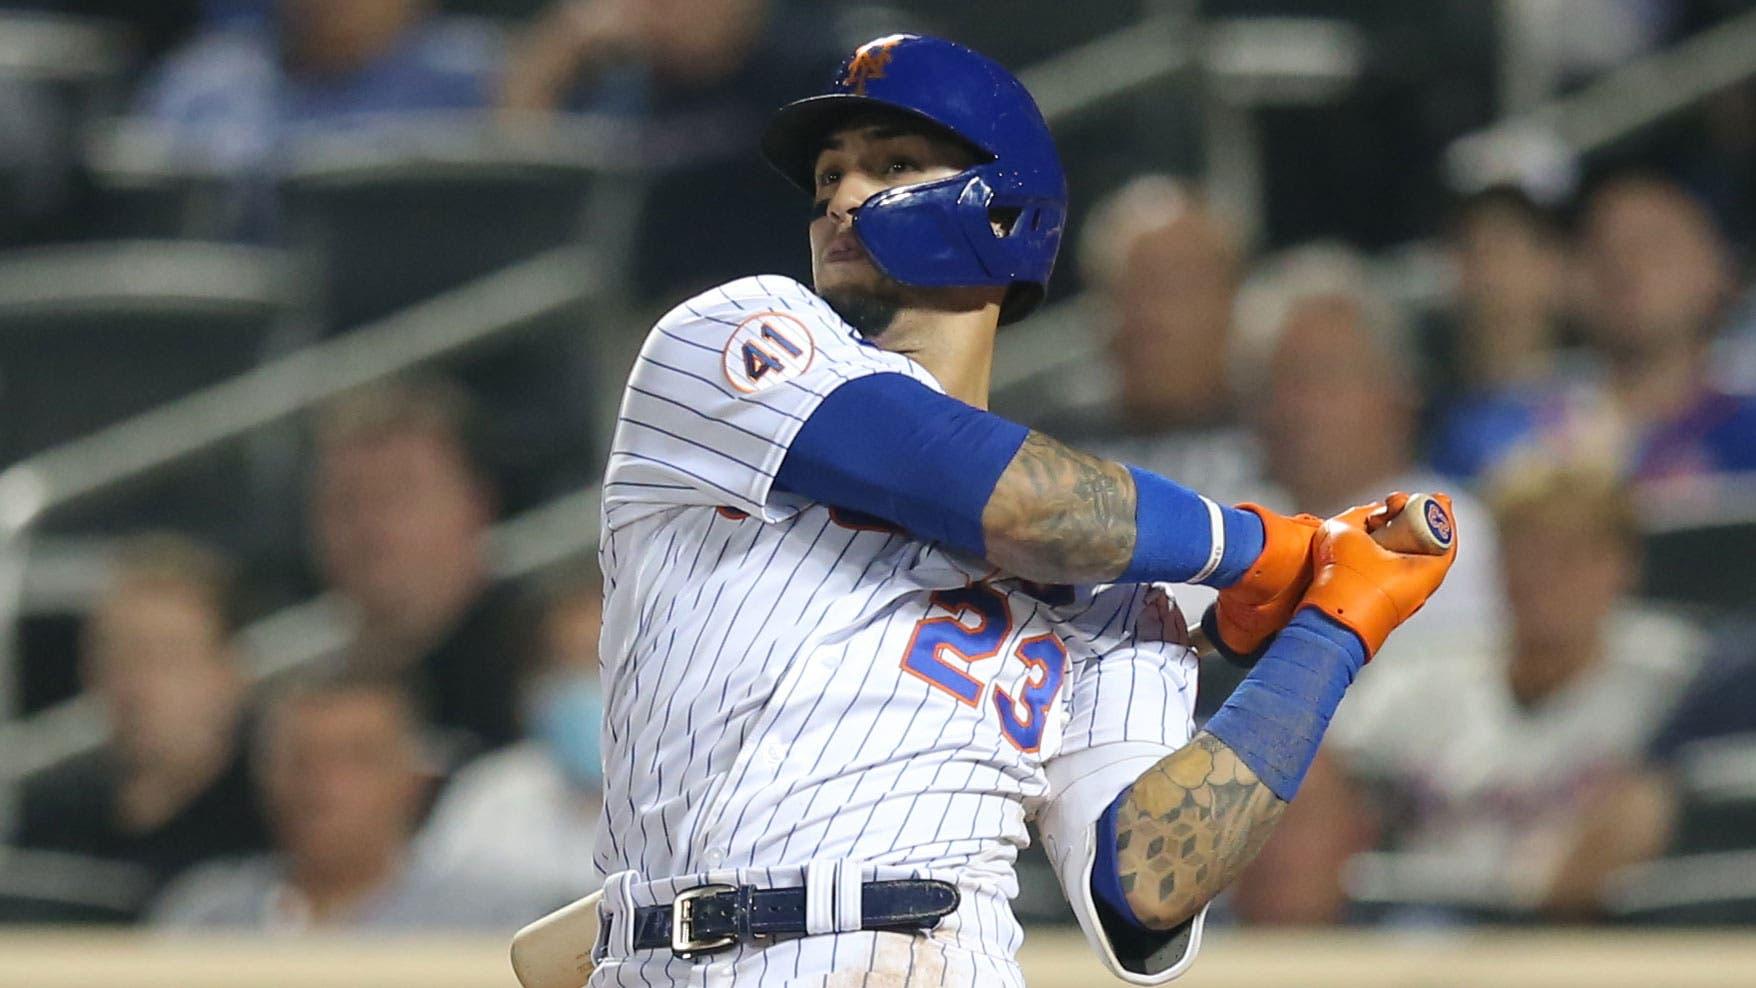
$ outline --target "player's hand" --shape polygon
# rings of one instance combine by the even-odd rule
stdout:
[[[1369,661],[1393,630],[1413,615],[1441,585],[1455,558],[1457,543],[1455,536],[1443,554],[1433,555],[1394,552],[1379,545],[1370,535],[1400,513],[1409,497],[1401,493],[1391,495],[1384,503],[1356,507],[1324,522],[1313,541],[1314,577],[1301,605],[1315,607],[1358,634],[1365,646]],[[1441,493],[1434,496],[1453,519],[1450,499]]]
[[[1236,506],[1254,513],[1262,520],[1265,535],[1263,552],[1240,580],[1219,592],[1218,598],[1203,617],[1202,625],[1209,641],[1232,662],[1247,665],[1257,657],[1270,638],[1289,622],[1305,593],[1313,576],[1311,546],[1323,519],[1307,514],[1283,516],[1255,504],[1246,503]]]

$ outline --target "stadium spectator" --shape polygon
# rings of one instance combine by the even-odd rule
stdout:
[[[528,741],[481,758],[462,769],[448,785],[423,831],[421,846],[433,868],[460,874],[495,876],[562,904],[593,890],[597,882],[593,858],[604,771],[600,743],[604,707],[598,656],[602,616],[602,589],[594,573],[591,578],[571,577],[546,589],[534,609],[539,642],[522,684],[521,707]]]
[[[1067,375],[1066,388],[1109,385],[1096,395],[1070,393],[1060,397],[1072,410],[1061,420],[1044,423],[1048,432],[1088,446],[1107,456],[1154,470],[1226,501],[1250,500],[1256,492],[1249,487],[1259,471],[1252,439],[1238,421],[1227,372],[1232,309],[1241,275],[1242,250],[1236,230],[1202,201],[1197,191],[1166,175],[1145,175],[1133,179],[1097,206],[1086,225],[1078,256],[1081,273],[1099,299],[1107,331],[1110,381],[1099,375]]]
[[[1385,657],[1372,667],[1373,689],[1351,693],[1330,728],[1323,755],[1274,837],[1239,885],[1235,906],[1247,920],[1271,923],[1328,923],[1349,913],[1342,870],[1350,855],[1378,843],[1396,853],[1354,860],[1350,891],[1377,904],[1435,910],[1454,918],[1527,913],[1544,907],[1594,783],[1637,761],[1698,665],[1703,638],[1694,627],[1629,601],[1639,553],[1634,514],[1624,483],[1608,464],[1553,466],[1505,477],[1489,496],[1500,537],[1510,632],[1498,648],[1467,647]]]
[[[478,457],[475,411],[463,391],[437,380],[410,380],[370,388],[344,396],[322,411],[317,426],[317,457],[310,499],[310,522],[315,554],[324,583],[352,606],[357,620],[354,661],[368,661],[406,678],[421,706],[424,718],[455,733],[459,757],[517,740],[515,661],[520,652],[515,591],[492,580],[486,555],[487,530],[497,508],[493,485]]]
[[[560,111],[585,111],[637,125],[636,136],[618,143],[618,154],[636,156],[656,177],[631,254],[633,287],[640,297],[672,304],[679,298],[752,272],[782,272],[807,281],[807,255],[797,229],[775,219],[797,213],[792,188],[760,159],[755,142],[773,108],[819,86],[844,54],[835,6],[792,0],[557,0],[515,43],[499,99],[508,116],[527,126]]]
[[[1632,473],[1647,492],[1695,498],[1715,477],[1756,470],[1756,400],[1726,393],[1713,384],[1710,349],[1728,314],[1736,287],[1731,250],[1705,208],[1681,187],[1662,179],[1632,175],[1608,181],[1589,198],[1581,237],[1582,283],[1580,306],[1590,343],[1607,364],[1607,389],[1627,431]]]
[[[143,908],[146,898],[181,870],[207,858],[264,847],[268,838],[251,793],[245,756],[247,720],[236,636],[240,621],[239,588],[232,563],[215,552],[175,535],[136,536],[119,549],[106,587],[87,620],[82,637],[81,672],[87,691],[102,711],[110,733],[104,745],[25,779],[20,796],[17,846],[123,863],[136,870],[132,905],[116,903],[123,918]]]
[[[1267,259],[1244,286],[1237,303],[1232,381],[1241,405],[1248,407],[1266,470],[1254,498],[1276,509],[1306,511],[1323,516],[1382,498],[1388,491],[1445,491],[1453,496],[1459,529],[1468,533],[1469,551],[1459,555],[1444,588],[1385,648],[1393,654],[1424,649],[1440,638],[1492,635],[1500,609],[1496,568],[1498,555],[1488,512],[1472,497],[1416,463],[1415,440],[1418,399],[1406,324],[1397,308],[1374,287],[1362,257],[1347,247],[1320,244],[1291,250]]]
[[[1473,481],[1533,431],[1544,431],[1555,419],[1569,415],[1578,396],[1561,349],[1561,321],[1566,301],[1567,243],[1555,217],[1515,186],[1497,186],[1470,196],[1459,205],[1447,233],[1447,246],[1457,273],[1456,291],[1447,323],[1440,362],[1448,373],[1439,374],[1430,458],[1436,470],[1446,475]]]
[[[1616,906],[1611,881],[1628,868],[1669,853],[1751,850],[1755,844],[1756,788],[1756,660],[1747,623],[1733,626],[1717,636],[1717,647],[1652,742],[1641,764],[1627,766],[1595,783],[1546,896],[1545,911],[1567,919],[1600,918]],[[1756,900],[1756,879],[1744,886],[1742,913],[1747,919],[1751,902]],[[1735,898],[1720,894],[1717,908],[1736,915]],[[1675,894],[1685,890],[1670,886],[1660,898],[1681,905]]]
[[[509,111],[543,113],[562,109],[575,99],[583,99],[584,105],[612,112],[639,112],[652,90],[723,80],[739,70],[767,27],[771,4],[768,0],[560,0],[530,25],[517,46],[499,94],[501,106]]]
[[[483,22],[435,16],[431,0],[279,0],[273,18],[215,17],[215,25],[173,53],[146,80],[137,111],[163,129],[176,157],[186,163],[260,178],[271,176],[278,156],[298,137],[353,127],[386,116],[486,108],[490,103],[500,64],[500,40],[495,30]]]
[[[268,854],[201,865],[173,884],[153,907],[152,923],[171,930],[227,929],[282,933],[328,930],[363,932],[450,929],[489,929],[510,932],[536,915],[524,899],[497,885],[466,885],[456,876],[422,870],[409,845],[430,778],[420,750],[420,724],[412,702],[397,681],[345,670],[309,675],[274,698],[265,711],[257,753],[264,805],[275,837],[275,850]]]

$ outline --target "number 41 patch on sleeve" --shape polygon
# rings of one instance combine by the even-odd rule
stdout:
[[[740,392],[753,393],[802,374],[810,367],[815,355],[814,341],[807,327],[794,316],[779,312],[765,312],[751,316],[738,325],[727,342],[723,355],[724,374],[729,383]]]

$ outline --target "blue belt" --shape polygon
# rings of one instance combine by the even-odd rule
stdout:
[[[727,950],[739,944],[806,933],[806,890],[802,888],[763,888],[715,884],[690,888],[678,894],[670,905],[641,907],[634,912],[634,948],[640,950],[667,948],[681,958]],[[861,929],[915,932],[932,928],[940,918],[956,910],[960,900],[958,889],[948,882],[920,879],[866,882],[861,885]]]

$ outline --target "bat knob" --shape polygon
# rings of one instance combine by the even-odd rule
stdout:
[[[1455,529],[1450,513],[1440,501],[1428,495],[1422,494],[1412,498],[1409,506],[1405,507],[1405,513],[1411,508],[1417,509],[1419,513],[1418,518],[1413,519],[1423,525],[1428,539],[1442,550],[1450,547],[1455,533]]]
[[[1440,555],[1449,550],[1455,537],[1455,525],[1450,510],[1438,498],[1422,493],[1410,496],[1398,514],[1391,518],[1372,536],[1385,548],[1402,553]]]

